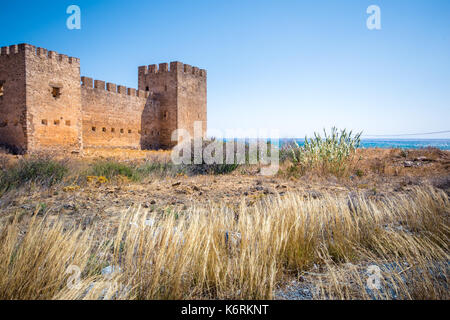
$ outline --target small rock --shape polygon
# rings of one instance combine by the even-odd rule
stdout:
[[[148,226],[153,226],[155,223],[156,222],[154,218],[150,218],[145,220],[145,225]]]
[[[264,194],[275,194],[276,192],[276,190],[274,188],[268,187],[264,189]]]
[[[172,187],[175,187],[181,185],[181,182],[179,181],[177,182],[173,184],[172,183]]]
[[[410,161],[404,161],[404,167],[412,167],[414,164],[414,162]]]
[[[121,268],[118,266],[110,266],[112,265],[108,266],[102,269],[102,275],[108,275],[112,274],[116,272],[121,272]]]

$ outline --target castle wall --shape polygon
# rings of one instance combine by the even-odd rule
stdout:
[[[67,152],[79,152],[85,147],[114,147],[151,149],[170,148],[177,144],[172,139],[172,133],[177,129],[187,129],[193,137],[193,122],[199,120],[204,122],[203,132],[206,133],[206,71],[179,62],[175,62],[139,67],[138,78],[138,90],[84,77],[80,78],[80,63],[79,59],[25,44],[1,48],[0,55],[0,145],[5,145],[18,152],[62,151]]]
[[[106,83],[106,89],[104,81],[96,80],[82,76],[81,97],[83,113],[83,139],[85,147],[104,147],[141,148],[141,143],[145,136],[151,135],[150,128],[143,127],[142,118],[145,110],[152,109],[153,102],[149,98],[149,93],[144,91],[128,88],[110,83]]]
[[[79,152],[82,148],[82,138],[81,131],[82,123],[80,81],[80,64],[79,59],[71,57],[41,48],[36,48],[30,45],[24,45],[26,66],[26,93],[28,152],[49,151]]]
[[[22,45],[20,48],[16,45],[8,47],[2,47],[0,51],[0,85],[1,89],[0,94],[0,144],[12,147],[17,152],[23,152],[27,150],[26,125],[26,114],[25,75],[25,52]]]

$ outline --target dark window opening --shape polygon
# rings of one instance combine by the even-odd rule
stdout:
[[[130,135],[132,132],[132,130],[129,129],[128,132]]]
[[[166,84],[164,89],[165,89],[166,92],[168,89],[168,88]]]
[[[149,87],[147,86],[145,89],[145,91],[149,91]]]
[[[61,95],[61,88],[57,87],[52,87],[52,96],[56,99],[58,99]]]
[[[168,111],[164,112],[164,117],[163,115],[165,121],[166,120],[168,119],[168,112],[166,112]]]
[[[65,122],[66,126],[70,126],[71,125],[71,121],[70,120],[66,120]]]
[[[48,123],[49,122],[45,119],[44,119],[41,121],[42,125],[47,125]]]
[[[124,129],[120,129],[120,133],[124,133]]]
[[[106,127],[103,127],[102,130],[104,132],[106,132]]]
[[[54,120],[54,125],[59,125],[60,124],[60,120]]]
[[[92,127],[92,131],[95,132],[96,131],[96,127]]]
[[[4,81],[0,81],[0,97],[3,97],[4,93]]]
[[[111,128],[111,132],[114,133],[115,132],[115,128]]]

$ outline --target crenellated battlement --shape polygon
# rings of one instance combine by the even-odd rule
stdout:
[[[116,94],[126,95],[134,97],[145,98],[149,98],[150,92],[134,89],[136,88],[128,88],[125,86],[119,85],[112,83],[106,82],[102,80],[94,80],[93,78],[82,76],[81,79],[81,87],[88,89],[95,89],[101,91],[101,90]]]
[[[205,69],[203,69],[179,62],[170,62],[170,64],[166,63],[161,63],[158,65],[154,64],[146,66],[140,66],[138,69],[139,75],[156,74],[161,73],[176,72],[180,71],[186,73],[192,74],[201,77],[206,77],[207,73]]]
[[[20,44],[18,45],[14,45],[3,47],[1,47],[0,52],[0,56],[10,56],[15,55],[20,53],[29,52],[39,57],[45,58],[51,60],[63,63],[74,64],[80,64],[80,58],[70,57],[64,54],[59,54],[55,51],[48,50],[44,48],[38,47],[28,44]]]
[[[110,147],[151,149],[170,148],[177,144],[172,139],[172,131],[183,128],[193,135],[195,122],[200,120],[203,124],[202,134],[206,134],[207,109],[206,92],[206,70],[176,61],[139,67],[137,89],[80,75],[80,59],[40,47],[27,44],[0,47],[0,121],[0,143],[16,147],[20,151],[33,153],[48,150],[60,150],[64,152],[80,152],[85,147]]]

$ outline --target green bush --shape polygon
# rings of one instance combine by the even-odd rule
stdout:
[[[317,133],[314,134],[314,138],[309,139],[305,136],[305,142],[303,146],[299,146],[295,141],[288,149],[289,159],[296,165],[300,167],[301,173],[313,169],[317,169],[325,173],[331,173],[337,176],[341,176],[348,169],[349,161],[360,144],[360,137],[362,133],[359,133],[353,136],[352,131],[348,132],[344,129],[339,131],[334,126],[329,135],[324,129],[324,137]]]
[[[170,162],[147,162],[136,169],[140,176],[146,176],[155,175],[163,177],[168,176],[174,176],[180,173],[185,173],[186,170],[180,165],[176,165]]]
[[[67,167],[64,163],[55,161],[51,159],[44,159],[33,158],[29,159],[22,159],[14,167],[3,169],[0,175],[0,190],[4,192],[16,187],[19,187],[28,183],[33,182],[45,186],[51,186],[61,181],[68,171]]]
[[[136,166],[118,162],[112,161],[101,161],[93,164],[89,172],[89,175],[98,176],[103,176],[109,179],[119,175],[125,176],[134,181],[140,180],[141,177],[137,171]]]
[[[164,177],[169,176],[174,176],[180,173],[186,172],[184,167],[175,165],[170,162],[154,162],[148,161],[141,165],[135,164],[129,164],[112,161],[103,161],[94,163],[90,170],[88,175],[97,176],[103,176],[109,179],[119,175],[128,177],[131,181],[140,181],[144,178],[153,175]]]

